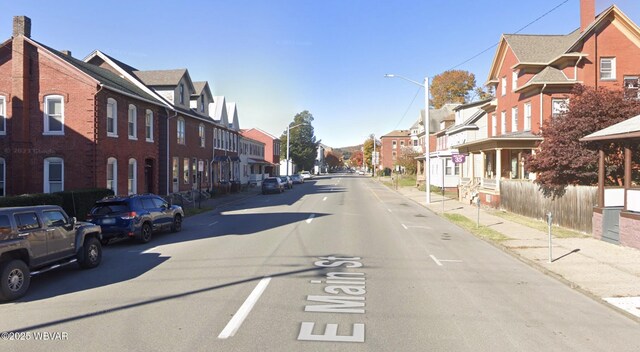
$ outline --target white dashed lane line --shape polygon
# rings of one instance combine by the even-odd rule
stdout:
[[[258,300],[268,285],[272,277],[266,277],[261,280],[235,314],[217,338],[222,339],[226,339],[235,335],[235,334]]]

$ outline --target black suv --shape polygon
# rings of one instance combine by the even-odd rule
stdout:
[[[48,206],[35,206],[0,208],[0,300],[14,300],[24,295],[29,287],[31,277],[58,267],[77,262],[83,268],[92,268],[97,266],[101,263],[102,254],[100,226],[89,223],[77,222],[74,216],[70,218],[59,206]]]
[[[150,242],[153,232],[168,230],[175,232],[180,231],[184,214],[183,210],[180,206],[172,205],[160,197],[152,195],[111,196],[96,202],[88,215],[88,220],[102,227],[103,244],[107,244],[111,238],[134,238],[144,243]]]

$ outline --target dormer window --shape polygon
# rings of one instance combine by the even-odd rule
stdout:
[[[184,84],[181,83],[179,86],[179,103],[183,105],[184,105]]]
[[[200,112],[203,113],[205,112],[205,98],[203,94],[201,97],[201,101]]]

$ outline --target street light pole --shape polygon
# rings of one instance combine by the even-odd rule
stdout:
[[[289,124],[287,127],[287,143],[286,168],[287,168],[286,172],[286,176],[289,176],[289,156],[290,136],[290,129],[291,129],[304,125],[309,125],[306,123],[302,123],[292,127],[291,128]]]
[[[425,91],[425,111],[423,120],[423,124],[425,129],[425,166],[424,170],[425,176],[425,183],[426,203],[428,206],[431,202],[430,187],[430,130],[429,120],[430,122],[429,113],[429,79],[426,75],[422,84],[418,82],[399,75],[389,74],[385,74],[385,77],[390,78],[400,78],[407,81],[417,85],[423,87]]]

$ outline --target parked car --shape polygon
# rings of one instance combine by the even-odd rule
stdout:
[[[314,176],[308,171],[302,171],[301,173],[300,171],[300,176],[304,179],[310,179]]]
[[[280,176],[280,179],[286,189],[292,189],[293,185],[293,181],[292,181],[291,177],[287,176]]]
[[[69,217],[61,207],[46,205],[42,206],[12,207],[0,209],[0,300],[5,301],[18,299],[27,293],[31,277],[62,266],[77,262],[81,268],[93,268],[99,265],[102,257],[101,236],[101,230],[100,226],[84,222],[77,222],[75,217]]]
[[[295,184],[301,184],[305,181],[304,180],[299,174],[295,174],[291,176],[292,183]]]
[[[280,193],[284,192],[284,185],[282,182],[279,177],[268,177],[262,181],[262,194],[273,193]]]
[[[113,238],[134,238],[143,243],[150,242],[153,233],[165,230],[176,232],[180,231],[184,215],[182,207],[175,205],[171,205],[165,200],[155,195],[133,195],[125,196],[107,197],[95,203],[88,217],[92,223],[100,225],[102,229],[103,245]]]

